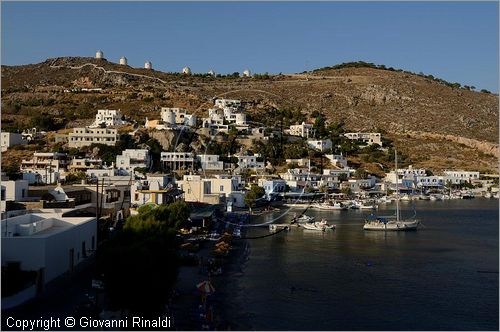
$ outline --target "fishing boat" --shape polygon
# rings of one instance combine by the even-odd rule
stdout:
[[[307,223],[301,225],[304,229],[309,230],[321,231],[325,231],[329,229],[334,229],[335,227],[335,225],[328,225],[326,220],[324,219],[323,218],[320,222],[308,223]]]
[[[402,219],[399,206],[399,199],[396,199],[396,212],[394,216],[377,217],[372,214],[365,221],[363,228],[364,230],[375,231],[406,231],[417,230],[419,224],[419,220],[413,217],[408,219]],[[396,176],[396,190],[397,194],[396,197],[399,198],[398,178]],[[395,150],[395,163],[396,175],[397,173],[397,153]]]

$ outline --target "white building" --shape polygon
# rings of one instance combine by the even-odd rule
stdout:
[[[166,124],[172,126],[179,125],[183,125],[192,127],[196,127],[196,116],[193,114],[189,114],[185,109],[177,108],[171,108],[161,107],[161,120]]]
[[[7,149],[15,145],[25,144],[29,143],[27,141],[23,139],[22,134],[17,133],[3,132],[1,134],[1,151],[3,152],[7,151]]]
[[[99,50],[97,51],[96,52],[95,58],[98,59],[103,59],[104,55],[103,51]]]
[[[247,169],[260,170],[265,168],[265,164],[262,160],[262,162],[258,161],[258,156],[253,156],[235,155],[236,158],[238,158],[238,167],[241,169]]]
[[[146,61],[148,62],[145,62],[144,67],[145,69],[152,70],[152,63],[150,61]]]
[[[96,249],[97,241],[97,226],[95,217],[66,217],[63,212],[72,211],[68,210],[56,213],[32,213],[6,219],[1,221],[2,247],[2,267],[8,264],[18,264],[22,271],[35,271],[39,273],[38,279],[43,285],[66,272],[73,271],[74,267],[85,260]]]
[[[72,133],[68,133],[68,146],[71,148],[79,148],[90,145],[94,143],[99,144],[103,144],[113,146],[115,145],[118,139],[118,133],[116,129],[104,128],[94,128],[87,127],[83,128],[74,128]]]
[[[69,163],[67,155],[68,154],[52,152],[44,153],[37,152],[33,154],[33,158],[29,160],[22,160],[20,169],[23,175],[23,179],[28,181],[31,184],[40,183],[51,184],[60,180],[62,171],[65,171]]]
[[[307,142],[308,146],[318,151],[323,152],[332,149],[332,141],[329,139],[325,139],[327,140],[307,140]]]
[[[21,134],[23,139],[29,142],[32,141],[39,139],[46,135],[46,132],[44,131],[38,131],[37,128],[33,128],[29,129],[25,129]]]
[[[209,204],[220,204],[231,201],[233,206],[238,207],[244,207],[244,193],[240,189],[240,183],[238,177],[220,175],[210,178],[203,178],[199,175],[184,175],[183,180],[181,181],[177,181],[179,187],[184,193],[184,198],[186,202],[197,202]]]
[[[122,65],[126,66],[127,64],[127,58],[123,56],[123,58],[122,56],[119,60],[119,64]]]
[[[445,179],[445,181],[449,181],[453,184],[461,184],[466,182],[470,183],[474,180],[479,180],[480,174],[479,172],[471,171],[444,171]]]
[[[203,154],[201,155],[197,155],[196,158],[200,163],[203,170],[212,171],[222,171],[224,168],[224,163],[223,161],[219,161],[219,155],[211,155]]]
[[[174,183],[174,179],[164,174],[147,174],[147,179],[136,181],[131,186],[131,201],[133,205],[137,205],[139,206],[150,203],[159,205],[171,203],[179,198],[180,193],[177,189],[177,187]]]
[[[249,69],[245,69],[243,72],[243,77],[250,77],[251,75],[251,73]]]
[[[184,67],[182,71],[184,73],[182,74],[191,75],[191,69],[188,67]]]
[[[305,138],[313,137],[314,135],[314,128],[313,124],[307,124],[303,121],[302,124],[295,125],[291,125],[288,131],[288,134],[294,136],[299,136]]]
[[[194,156],[192,152],[161,152],[160,160],[163,168],[175,171],[176,170],[184,169],[184,170],[188,169],[192,169],[194,165]]]
[[[95,119],[94,123],[90,126],[88,127],[93,128],[100,127],[104,123],[106,127],[111,126],[118,126],[127,124],[128,122],[122,120],[123,116],[120,110],[116,110],[102,109],[103,110],[98,110]]]
[[[264,188],[266,197],[267,199],[271,199],[274,196],[280,193],[284,193],[287,185],[286,181],[282,179],[259,179],[258,185]]]
[[[2,180],[1,183],[0,195],[1,197],[1,203],[0,207],[2,213],[6,211],[7,201],[17,202],[21,202],[25,200],[28,196],[29,185],[27,180],[10,180],[6,181]]]
[[[368,176],[368,178],[366,179],[350,179],[346,182],[342,182],[340,186],[342,188],[350,188],[353,193],[359,193],[374,187],[376,183],[376,177],[372,176]]]
[[[405,173],[405,170],[398,170],[398,176],[396,176],[396,172],[393,170],[388,173],[386,173],[386,177],[384,178],[384,182],[387,182],[392,184],[396,184],[396,180],[397,178],[398,185],[399,187],[403,186],[403,189],[416,188],[417,184],[417,179],[423,175],[417,175],[407,169]],[[425,174],[425,169],[424,171],[424,176]]]
[[[240,100],[220,99],[215,99],[215,109],[209,109],[209,118],[210,118],[216,121],[225,120],[230,123],[242,126],[246,126],[246,115],[244,109]],[[216,109],[222,109],[224,118],[221,120],[221,114]]]
[[[377,144],[381,146],[382,146],[381,135],[380,133],[370,133],[356,132],[352,132],[350,133],[346,133],[342,136],[344,136],[351,140],[356,140],[361,141],[369,145],[373,144]]]
[[[416,186],[420,188],[434,188],[439,189],[443,188],[446,184],[446,182],[445,177],[441,176],[427,176],[423,175],[425,176],[417,176],[416,181]]]
[[[412,165],[409,165],[408,168],[398,169],[398,174],[401,178],[401,176],[405,178],[421,176],[426,176],[426,170],[421,168],[419,169],[414,169]]]
[[[149,169],[151,165],[152,159],[148,149],[125,149],[121,155],[116,155],[116,167],[121,170],[126,171],[122,174],[128,174],[133,173],[135,168],[144,168]]]
[[[311,173],[308,169],[302,168],[295,168],[291,169],[288,169],[286,173],[279,174],[282,179],[286,181],[287,185],[289,186],[292,191],[300,191],[307,187],[319,189],[321,185],[322,176],[321,174]]]

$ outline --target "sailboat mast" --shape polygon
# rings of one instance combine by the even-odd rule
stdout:
[[[396,213],[397,221],[401,220],[400,219],[399,202],[399,192],[398,177],[398,173],[397,154],[397,150],[395,150],[395,164],[396,182]]]

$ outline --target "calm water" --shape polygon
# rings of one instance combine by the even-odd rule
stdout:
[[[228,288],[231,295],[226,304],[228,314],[235,328],[265,330],[498,330],[499,306],[498,298],[499,226],[498,201],[479,198],[472,200],[455,200],[439,202],[416,201],[418,216],[424,226],[416,232],[366,232],[362,230],[364,217],[371,212],[353,210],[328,212],[309,210],[307,214],[326,219],[337,226],[336,230],[325,233],[295,229],[275,236],[249,241],[250,253],[240,272],[230,276]],[[254,228],[247,231],[247,237],[269,234],[267,228]],[[382,205],[377,214],[392,214],[394,205]],[[282,212],[260,217],[260,221],[278,217]],[[401,203],[407,215],[413,214],[408,203]],[[276,222],[281,223],[291,220],[291,213]]]

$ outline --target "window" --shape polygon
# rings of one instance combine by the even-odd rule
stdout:
[[[220,185],[220,191],[224,191],[224,186],[222,185]]]

